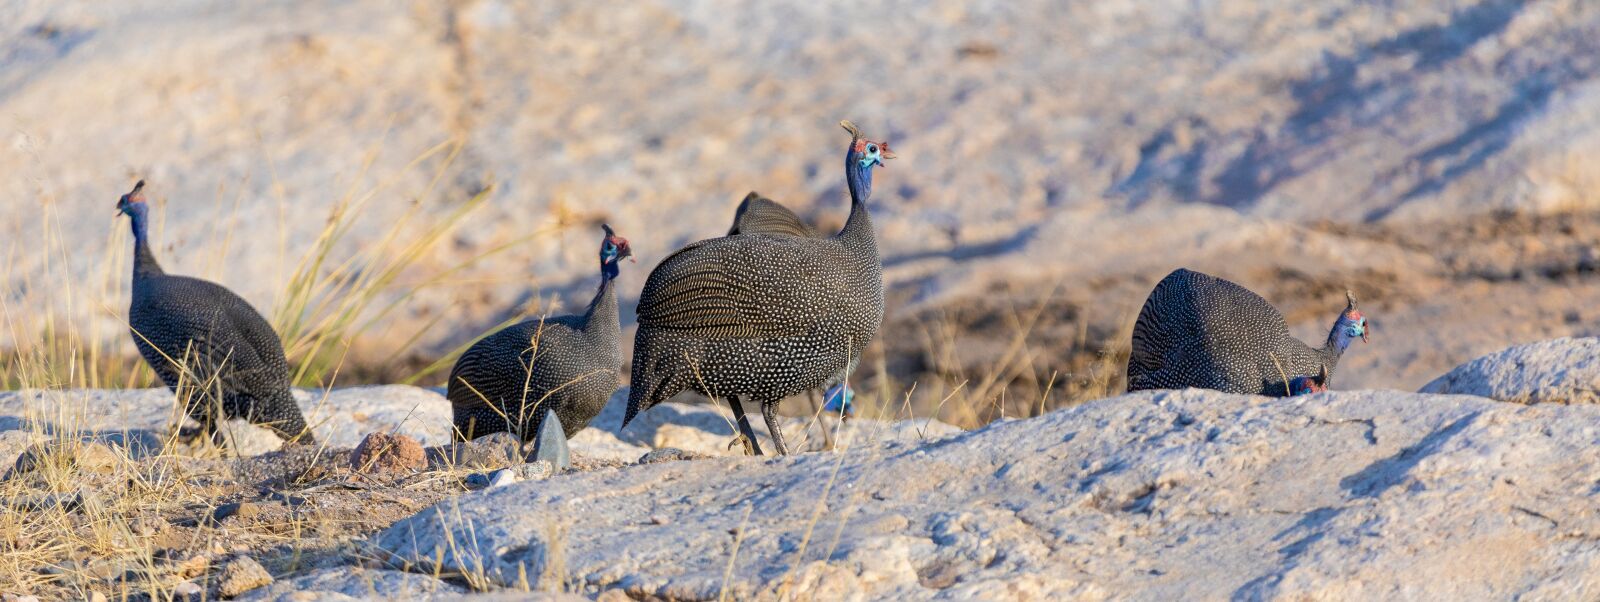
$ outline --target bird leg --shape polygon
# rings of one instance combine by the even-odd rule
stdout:
[[[180,426],[177,429],[175,440],[178,444],[188,445],[192,444],[198,437],[207,431],[203,426]]]
[[[740,437],[744,445],[747,455],[758,456],[763,455],[756,438],[753,428],[750,423],[744,407],[737,397],[729,397],[727,399],[736,416],[737,422],[740,432]],[[736,439],[736,443],[741,440]]]
[[[225,438],[223,430],[220,427],[219,421],[215,420],[207,420],[204,424],[212,445],[218,449],[224,449],[225,445]]]
[[[766,423],[775,446],[780,456],[787,456],[788,454],[782,433],[777,420],[776,409],[778,405],[777,401],[766,402],[765,400],[762,404],[762,409]]]
[[[828,424],[827,412],[825,410],[825,402],[820,402],[814,401],[814,414],[817,418],[818,425],[822,435],[823,441],[823,450],[828,451],[835,449],[835,445],[833,440],[832,431]],[[817,389],[812,389],[812,399],[817,400]],[[841,413],[841,421],[844,419]]]
[[[225,437],[215,420],[207,419],[199,419],[200,424],[196,426],[182,426],[178,428],[175,439],[177,443],[187,446],[197,445],[202,438],[210,441],[215,448],[222,449],[225,444]]]

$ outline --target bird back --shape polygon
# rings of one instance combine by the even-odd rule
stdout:
[[[239,296],[222,286],[200,279],[171,275],[156,275],[136,280],[130,310],[130,322],[136,341],[143,339],[172,359],[181,359],[185,353],[204,353],[214,366],[231,367],[218,376],[226,387],[264,391],[270,389],[287,388],[287,364],[281,342],[265,318]]]
[[[874,290],[854,290],[869,287],[870,275],[859,270],[862,261],[838,240],[763,234],[754,234],[710,239],[689,245],[663,260],[648,278],[637,306],[640,328],[676,330],[703,339],[772,338],[807,334],[816,323],[870,311],[875,298],[881,316],[881,275]]]
[[[1291,336],[1282,314],[1259,295],[1233,282],[1185,269],[1174,270],[1156,286],[1143,306],[1133,329],[1128,368],[1129,390],[1183,386],[1206,386],[1217,379],[1226,380],[1246,373],[1253,382],[1263,359],[1270,363],[1273,359],[1291,376],[1310,360],[1311,349]],[[1260,383],[1242,382],[1230,385],[1253,393]]]
[[[736,211],[733,223],[728,233],[730,236],[744,234],[769,234],[808,237],[816,237],[820,234],[804,222],[790,209],[755,192],[750,192],[740,204]]]

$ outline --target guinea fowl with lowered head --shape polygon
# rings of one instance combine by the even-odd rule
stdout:
[[[538,434],[547,415],[555,415],[568,439],[588,425],[620,385],[620,326],[615,287],[620,261],[633,256],[628,240],[616,235],[609,225],[601,225],[604,233],[599,253],[600,287],[582,314],[527,320],[492,333],[470,346],[456,362],[449,377],[446,395],[453,407],[455,439],[468,440],[498,432],[510,432],[527,442]]]
[[[1260,296],[1233,282],[1185,269],[1177,269],[1157,284],[1145,303],[1134,326],[1127,373],[1129,391],[1153,389],[1203,388],[1235,393],[1286,397],[1325,390],[1342,354],[1356,337],[1367,340],[1367,319],[1357,308],[1353,293],[1346,292],[1347,307],[1341,311],[1322,346],[1314,348],[1291,336],[1283,315]]]

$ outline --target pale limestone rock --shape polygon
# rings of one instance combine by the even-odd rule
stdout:
[[[1425,393],[1466,394],[1519,403],[1544,403],[1589,404],[1600,403],[1600,338],[1562,338],[1511,347],[1470,361],[1431,382],[1420,390]]]
[[[1033,419],[999,422],[969,433],[778,459],[720,458],[642,465],[522,483],[442,503],[388,529],[373,540],[392,560],[426,573],[440,550],[446,571],[471,564],[502,584],[547,569],[554,558],[589,593],[620,588],[637,597],[716,598],[733,557],[729,594],[736,598],[774,599],[805,590],[840,599],[1242,599],[1512,598],[1525,593],[1580,597],[1600,591],[1600,555],[1583,542],[1600,531],[1600,520],[1583,510],[1600,502],[1594,467],[1600,466],[1600,406],[1508,405],[1483,398],[1380,391],[1336,392],[1284,400],[1191,391],[1145,392],[1096,401]]]

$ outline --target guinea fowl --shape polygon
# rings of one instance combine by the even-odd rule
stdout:
[[[768,234],[822,238],[826,236],[804,222],[792,210],[754,191],[750,191],[735,210],[734,220],[728,232],[729,236],[744,234]],[[854,393],[846,383],[848,373],[839,373],[825,382],[826,392],[822,395],[824,411],[832,411],[846,417],[853,416],[853,406],[848,402]],[[810,393],[814,407],[816,406],[818,389],[811,389]]]
[[[620,261],[632,255],[628,240],[616,235],[609,225],[602,225],[604,235],[599,254],[601,281],[597,292],[582,314],[529,320],[499,330],[470,346],[455,363],[447,385],[447,399],[452,403],[455,439],[468,440],[498,432],[511,432],[526,442],[540,432],[545,415],[554,414],[568,439],[589,424],[620,384],[620,327],[615,287]]]
[[[1367,341],[1367,320],[1357,308],[1353,294],[1346,291],[1347,306],[1338,316],[1323,346],[1314,349],[1290,335],[1283,315],[1260,296],[1233,282],[1181,268],[1164,278],[1153,290],[1135,322],[1127,373],[1129,391],[1194,387],[1234,393],[1275,396],[1296,395],[1325,390],[1343,352],[1356,336]]]
[[[882,323],[884,294],[881,263],[868,210],[873,168],[894,157],[887,144],[865,139],[852,123],[840,122],[853,135],[845,157],[846,180],[851,198],[850,215],[841,232],[826,238],[754,233],[704,240],[684,247],[663,260],[651,273],[640,295],[629,401],[624,423],[687,387],[709,396],[726,398],[736,413],[740,430],[752,453],[761,453],[740,397],[759,403],[778,454],[788,454],[775,412],[780,399],[817,387],[852,369]]]
[[[165,274],[150,250],[147,231],[148,211],[142,180],[117,202],[118,214],[129,216],[135,243],[129,323],[132,336],[141,355],[167,386],[184,401],[186,413],[200,424],[200,428],[179,430],[185,439],[204,433],[215,445],[223,444],[220,421],[239,418],[268,428],[287,441],[309,443],[315,440],[290,392],[287,361],[279,337],[263,317],[244,300],[222,286],[199,279]]]

